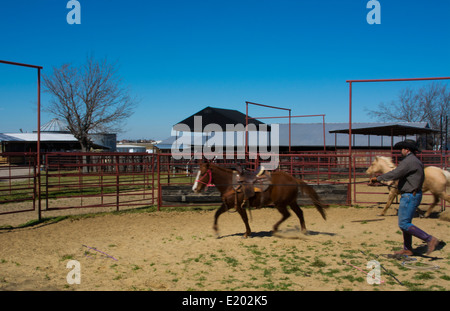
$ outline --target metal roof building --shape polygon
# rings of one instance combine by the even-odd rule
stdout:
[[[359,148],[389,148],[394,144],[407,138],[416,139],[416,135],[426,135],[436,133],[437,131],[429,128],[428,122],[413,122],[381,123],[352,123],[352,147]],[[303,124],[295,123],[291,125],[291,147],[304,150],[325,148],[329,149],[336,148],[348,148],[349,142],[348,131],[348,123],[301,123]],[[289,146],[288,134],[289,124],[280,124],[280,146]]]
[[[81,147],[77,139],[68,131],[67,126],[64,122],[57,119],[53,119],[41,126],[40,138],[42,151],[69,151],[80,150]],[[37,132],[31,133],[0,133],[0,152],[37,152]],[[90,136],[94,144],[94,147],[98,149],[104,149],[110,151],[116,151],[116,134],[101,134],[91,134]]]
[[[122,152],[137,153],[146,152],[146,147],[144,146],[135,145],[123,144],[117,144],[116,149],[117,152]]]
[[[428,123],[424,122],[404,122],[400,123],[352,123],[352,147],[359,148],[391,148],[392,145],[406,138],[416,139],[416,135],[425,135],[436,133],[436,130],[430,129]],[[291,123],[291,148],[293,151],[298,150],[308,150],[341,149],[348,148],[349,143],[348,130],[348,123]],[[280,150],[286,151],[289,147],[289,124],[279,124],[279,144]],[[160,149],[169,150],[180,136],[171,136],[156,145]],[[199,136],[195,137],[196,134],[192,134],[191,145],[205,145],[211,136]],[[219,132],[213,135],[222,135],[221,139],[215,141],[223,142],[223,146],[230,145],[226,138],[229,133]],[[243,143],[243,133],[234,133],[234,142]]]
[[[37,137],[37,133],[0,133],[1,152],[36,152]],[[78,141],[73,135],[62,133],[41,133],[40,138],[42,150],[55,151],[76,150],[80,148]]]

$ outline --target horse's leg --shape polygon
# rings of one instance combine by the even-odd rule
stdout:
[[[228,210],[228,208],[225,203],[222,203],[222,204],[218,210],[216,211],[214,219],[214,223],[213,228],[215,232],[217,237],[219,237],[218,226],[218,224],[217,226],[219,216],[227,210]]]
[[[301,230],[305,235],[307,232],[307,231],[303,214],[303,212],[296,202],[294,201],[290,204],[291,208],[297,216],[299,218],[301,226]]]
[[[445,191],[442,193],[441,194],[441,198],[449,203],[450,203],[450,195],[447,195]]]
[[[287,209],[286,204],[276,204],[276,207],[278,211],[282,214],[282,218],[275,224],[273,228],[273,232],[279,231],[278,230],[279,225],[283,222],[288,218],[290,217],[290,214],[288,210]]]
[[[444,190],[440,195],[441,199],[446,201],[446,202],[450,203],[450,195],[448,195]]]
[[[446,201],[450,203],[450,195],[447,195],[445,191],[438,194],[433,193],[434,199],[434,201],[430,206],[424,216],[425,217],[429,217],[434,207],[438,204],[439,200],[439,198]]]
[[[382,212],[381,212],[380,216],[384,216],[386,212],[391,205],[393,201],[397,196],[398,194],[398,190],[393,188],[392,188],[389,193],[388,199],[386,204]]]
[[[434,200],[433,202],[427,210],[423,217],[428,218],[430,215],[433,209],[439,202],[439,197],[441,196],[442,198],[442,194],[440,195],[433,193],[432,192]]]
[[[248,220],[247,214],[244,206],[244,209],[242,206],[238,206],[237,209],[237,210],[241,217],[244,223],[246,228],[246,232],[244,233],[243,237],[246,238],[251,235],[251,231]]]

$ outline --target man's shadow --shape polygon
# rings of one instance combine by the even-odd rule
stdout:
[[[414,256],[417,256],[425,258],[429,258],[431,262],[432,261],[436,260],[445,259],[443,258],[434,256],[426,255],[426,253],[428,249],[427,244],[423,244],[415,249],[413,251]],[[443,241],[440,241],[436,246],[434,251],[443,249],[446,245],[447,244]]]

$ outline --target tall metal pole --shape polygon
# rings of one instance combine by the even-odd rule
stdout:
[[[323,125],[322,123],[323,129],[323,135],[324,147],[324,151],[326,151],[326,136],[325,121],[325,115],[322,116],[323,120]]]
[[[444,134],[443,129],[443,116],[441,113],[440,120],[440,140],[441,152],[441,156],[442,154],[444,149],[443,142],[444,137],[443,132]]]
[[[40,166],[41,158],[40,138],[41,134],[40,131],[41,125],[40,127],[41,122],[40,118],[41,104],[41,68],[37,68],[38,72],[38,91],[37,89],[38,93],[37,95],[38,99],[37,104],[38,108],[37,115],[37,172],[38,194],[38,221],[42,220],[41,219],[41,164]]]
[[[289,153],[291,153],[291,111],[289,108]]]
[[[248,143],[248,104],[250,103],[246,102],[246,116],[245,133],[245,157],[246,163],[248,160],[248,150],[249,152]]]
[[[444,169],[447,169],[447,158],[448,142],[448,116],[446,116],[445,119],[445,154],[444,165]]]
[[[448,116],[446,116],[445,119],[445,149],[447,152],[448,148],[447,149],[448,142]]]
[[[39,66],[21,63],[13,62],[2,60],[0,60],[0,63],[10,65],[26,67],[30,68],[34,68],[38,70],[37,80],[37,104],[38,108],[37,117],[37,151],[36,155],[37,157],[36,162],[37,166],[36,175],[38,187],[37,191],[38,203],[38,220],[41,221],[41,205],[40,194],[41,188],[40,190],[41,185],[40,178],[41,174],[40,173],[40,160],[41,155],[40,150],[40,97],[41,91],[41,71],[44,67]]]
[[[352,179],[352,128],[352,81],[349,81],[349,146],[348,150],[349,154],[348,153],[349,169],[349,185],[351,185]],[[349,195],[347,204],[351,205],[351,191],[348,191]]]

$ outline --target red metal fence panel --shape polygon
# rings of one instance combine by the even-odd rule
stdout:
[[[129,207],[157,205],[159,210],[162,206],[188,205],[190,200],[183,200],[192,193],[181,194],[179,202],[168,202],[163,199],[164,187],[178,185],[187,187],[193,184],[200,160],[195,159],[195,154],[190,154],[177,161],[170,153],[149,154],[145,153],[46,153],[42,155],[40,184],[37,179],[37,161],[35,153],[2,153],[0,157],[0,215],[35,210],[41,207],[43,211],[76,208],[111,207],[116,210]],[[381,155],[392,157],[396,165],[400,159],[400,153],[383,150],[353,150],[351,157],[343,150],[339,151],[325,151],[303,152],[276,155],[279,160],[279,169],[287,172],[313,185],[332,184],[344,184],[348,186],[349,192],[347,204],[370,205],[385,204],[388,192],[387,187],[371,187],[367,185],[369,178],[365,172],[375,157]],[[233,158],[213,159],[217,164],[232,168],[241,165],[252,171],[263,163],[259,158],[235,154]],[[439,151],[423,151],[418,155],[426,166],[432,165],[447,169],[450,165],[450,154]],[[427,193],[424,197],[424,204],[428,204],[431,195]],[[352,171],[349,175],[349,159],[352,159]],[[441,211],[450,203],[441,202]]]
[[[53,153],[45,155],[45,172],[42,183],[45,190],[42,195],[45,200],[45,210],[91,207],[115,207],[118,211],[120,207],[133,206],[154,205],[155,194],[154,189],[154,156],[146,153]],[[58,198],[70,198],[68,203],[61,200],[50,200],[55,197],[55,193],[60,194]]]
[[[399,162],[401,156],[399,152],[387,150],[354,150],[351,157],[352,161],[352,170],[349,176],[349,154],[344,151],[320,151],[279,154],[279,169],[287,172],[313,185],[334,184],[346,184],[349,189],[347,204],[370,205],[385,204],[388,196],[388,187],[373,187],[368,185],[369,177],[365,172],[376,156],[385,156],[392,157],[395,164]],[[163,195],[165,187],[176,185],[192,186],[200,160],[194,160],[194,154],[187,156],[185,160],[174,160],[169,153],[160,153],[158,157],[158,176],[157,180],[158,190],[158,208],[172,206],[188,205],[189,201],[181,200],[175,204],[173,201],[165,201]],[[418,155],[426,166],[434,165],[445,169],[449,167],[450,153],[444,153],[440,151],[424,151]],[[246,158],[248,159],[214,159],[217,164],[231,168],[242,165],[251,170],[259,166],[261,162],[257,159]],[[430,204],[431,194],[427,193],[424,198],[423,204]],[[441,202],[441,211],[450,203]],[[208,203],[190,204],[193,205],[212,205]],[[187,194],[182,192],[181,197]]]
[[[36,207],[35,200],[37,197],[37,186],[36,163],[36,153],[12,153],[4,154],[0,153],[0,214],[10,214],[20,212],[34,211]]]
[[[117,210],[124,207],[147,206],[152,206],[156,204],[155,181],[155,156],[147,153],[48,153],[42,154],[41,165],[40,184],[37,179],[36,153],[2,153],[0,157],[2,161],[0,168],[0,215],[34,210],[40,208],[47,210],[94,207],[113,207]]]

